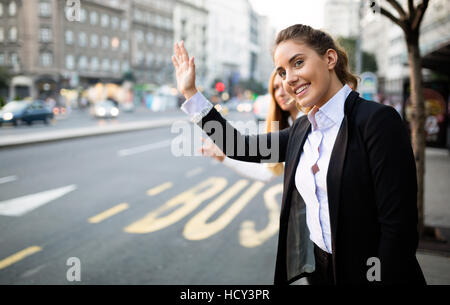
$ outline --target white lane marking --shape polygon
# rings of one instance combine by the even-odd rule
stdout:
[[[189,178],[199,174],[204,171],[204,169],[200,167],[193,169],[186,173],[185,177]]]
[[[136,154],[141,153],[160,148],[163,148],[171,145],[172,140],[166,140],[160,142],[154,143],[147,145],[131,148],[118,151],[118,156],[123,157]]]
[[[17,176],[10,176],[6,177],[0,178],[0,184],[2,184],[10,182],[17,180]]]
[[[64,187],[21,197],[0,202],[0,215],[9,216],[21,216],[39,207],[59,198],[76,189],[78,187],[75,185],[70,185]]]

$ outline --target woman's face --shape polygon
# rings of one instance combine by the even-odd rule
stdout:
[[[279,75],[275,75],[274,80],[273,86],[275,101],[283,111],[293,112],[292,111],[296,110],[296,108],[295,103],[292,103],[288,104],[288,102],[293,98],[287,94],[283,87],[282,79]]]
[[[292,40],[288,40],[281,43],[276,47],[274,55],[274,60],[278,75],[282,78],[283,85],[287,93],[295,98],[297,103],[303,107],[311,107],[315,106],[320,107],[328,100],[329,90],[331,83],[331,72],[334,68],[333,57],[327,52],[324,56],[320,56],[317,52],[306,44]]]

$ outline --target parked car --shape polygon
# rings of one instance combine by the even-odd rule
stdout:
[[[10,102],[3,107],[0,112],[0,126],[3,124],[12,124],[16,126],[24,122],[30,125],[35,121],[42,121],[47,125],[54,116],[52,111],[47,107],[44,101],[40,100],[36,100],[34,101],[14,101]]]
[[[105,101],[97,102],[91,109],[91,115],[97,118],[117,118],[120,112],[119,109],[113,101],[109,100],[103,100]]]
[[[258,97],[255,101],[253,105],[253,111],[255,115],[255,117],[258,122],[261,121],[265,121],[267,116],[270,104],[270,95],[266,94],[267,95],[262,95]]]
[[[242,102],[237,105],[237,111],[240,112],[251,112],[252,110],[252,102],[247,100]]]

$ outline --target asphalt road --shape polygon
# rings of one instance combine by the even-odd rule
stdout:
[[[281,177],[266,184],[243,178],[230,169],[207,158],[199,156],[174,156],[173,142],[180,134],[172,133],[169,127],[149,130],[86,138],[0,150],[0,284],[239,284],[272,284],[275,263],[278,217],[273,218],[281,201]],[[191,152],[195,152],[198,147],[191,147]],[[30,203],[40,206],[30,207]]]

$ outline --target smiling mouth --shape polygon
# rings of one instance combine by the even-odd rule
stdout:
[[[295,92],[296,95],[301,95],[305,90],[309,88],[311,84],[309,83],[307,84],[305,84],[298,88]]]

